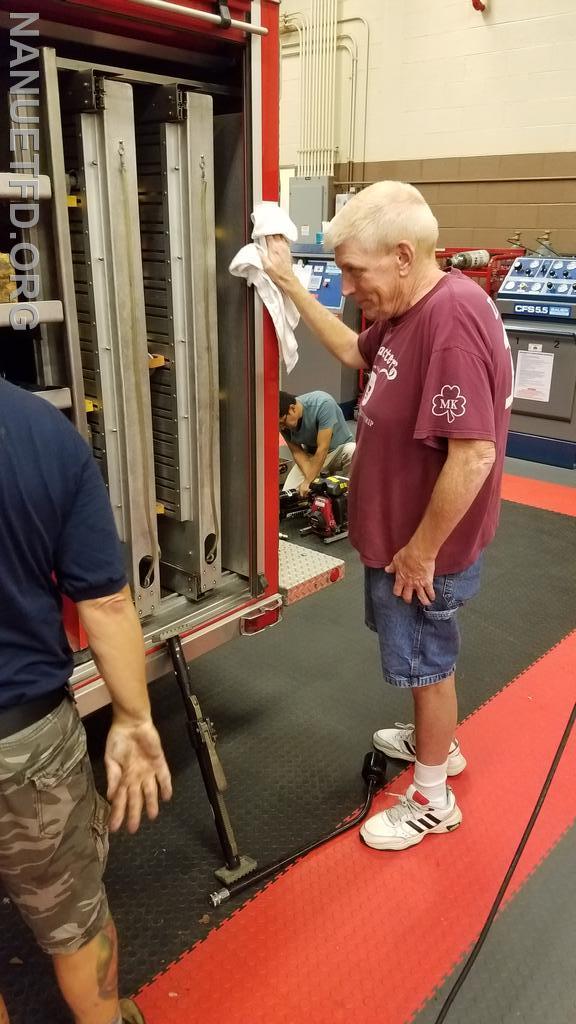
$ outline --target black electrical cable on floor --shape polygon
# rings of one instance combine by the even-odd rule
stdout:
[[[231,895],[236,895],[246,889],[262,881],[294,863],[296,859],[301,858],[354,828],[364,820],[369,812],[373,801],[375,790],[374,786],[370,785],[363,808],[353,819],[319,840],[315,841],[298,851],[285,857],[242,881],[233,884],[229,887]]]
[[[258,871],[232,882],[217,892],[211,894],[210,899],[213,906],[217,907],[230,898],[265,880],[306,855],[354,828],[366,818],[371,808],[376,791],[385,782],[386,758],[380,751],[373,750],[365,755],[362,774],[367,786],[367,795],[362,809],[353,817],[327,836],[315,841]]]
[[[210,898],[213,906],[218,906],[229,898],[235,896],[261,882],[292,864],[309,853],[354,828],[364,820],[369,812],[375,795],[375,784],[370,782],[364,806],[354,818],[328,835],[285,857],[269,865],[260,871],[253,872],[244,879],[234,882],[217,892],[211,894]]]
[[[478,939],[457,979],[447,997],[434,1024],[443,1024],[454,1001],[473,965],[483,945],[495,917],[540,811],[553,779],[576,718],[576,703],[575,703],[563,735],[534,809],[524,833]]]

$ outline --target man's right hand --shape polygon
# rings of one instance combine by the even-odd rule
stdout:
[[[272,235],[266,237],[267,245],[267,253],[262,253],[262,262],[264,270],[272,280],[281,290],[286,291],[296,279],[292,267],[292,259],[289,246],[284,236],[280,235]]]
[[[169,800],[173,794],[170,772],[166,762],[159,735],[151,720],[147,719],[139,722],[113,721],[106,743],[105,761],[108,783],[107,796],[112,808],[109,826],[111,831],[117,831],[126,819],[127,830],[132,834],[138,830],[144,806],[149,819],[155,819],[159,812],[158,789],[163,800]]]

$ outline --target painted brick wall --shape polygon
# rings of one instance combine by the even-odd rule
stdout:
[[[342,27],[359,42],[359,70],[355,162],[422,159],[499,154],[562,152],[576,150],[576,0],[488,0],[488,11],[482,15],[473,9],[471,0],[340,0],[339,17],[364,17],[370,25],[366,154],[362,152],[365,57],[364,30],[358,23]],[[299,60],[287,57],[282,61],[281,164],[296,164],[300,113]],[[339,161],[347,162],[350,60],[340,52],[338,93],[339,113],[337,136]],[[309,12],[312,0],[282,0],[281,13]]]

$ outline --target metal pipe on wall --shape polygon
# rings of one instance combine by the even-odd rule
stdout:
[[[319,130],[317,142],[318,154],[318,172],[319,176],[325,175],[325,156],[327,113],[327,64],[328,60],[327,37],[327,0],[320,0],[319,49],[320,81]]]
[[[322,176],[328,174],[328,154],[330,123],[330,107],[331,103],[330,88],[331,56],[330,48],[331,30],[331,26],[328,19],[331,13],[332,0],[327,0],[328,8],[327,14],[328,16],[325,23],[325,51],[323,85],[324,97],[322,152]]]
[[[312,113],[311,108],[312,80],[312,7],[309,13],[304,15],[305,27],[304,78],[305,76],[302,98],[304,103],[303,122],[304,138],[302,171],[305,177],[310,171],[310,142],[312,127],[311,123]]]
[[[324,152],[324,163],[323,176],[330,176],[331,155],[330,155],[332,132],[331,112],[334,100],[332,87],[333,81],[332,75],[334,42],[333,29],[334,22],[333,11],[334,4],[333,0],[327,0],[328,7],[326,33],[326,67],[325,90],[325,134],[323,142]]]
[[[351,57],[351,88],[348,121],[348,145],[347,149],[348,165],[352,165],[355,142],[355,134],[357,95],[357,68],[359,63],[357,41],[351,36],[343,35],[337,37],[337,50],[345,50]],[[301,57],[300,44],[295,42],[281,43],[281,49],[287,57],[294,56]],[[299,165],[298,172],[299,176],[303,176],[303,169]],[[330,173],[333,173],[333,167]]]
[[[337,0],[332,0],[331,35],[331,60],[330,91],[330,109],[329,155],[328,174],[332,177],[334,169],[335,141],[335,103],[336,81],[336,53],[338,26],[337,25]]]
[[[340,35],[338,43],[338,49],[343,49],[350,55],[351,61],[351,89],[348,134],[348,145],[347,149],[348,161],[348,176],[352,177],[352,170],[354,162],[355,146],[356,122],[357,90],[358,58],[358,49],[356,41],[352,36],[344,35]],[[335,168],[332,167],[332,174]]]
[[[368,98],[368,84],[370,60],[370,43],[371,39],[369,22],[364,18],[356,15],[352,17],[338,19],[338,24],[360,23],[366,28],[366,58],[365,73],[364,94],[363,127],[362,158],[363,167],[365,165],[366,157],[367,120]]]
[[[299,40],[300,76],[300,104],[301,112],[299,138],[298,161],[297,173],[301,176],[303,167],[304,127],[304,116],[303,105],[305,66],[306,26],[304,16],[299,14],[288,19],[285,19],[284,30],[288,32],[297,31]],[[285,48],[286,44],[282,42],[282,38],[280,38],[281,53]],[[296,22],[299,18],[298,28]]]
[[[319,21],[320,12],[319,7],[322,0],[313,0],[313,93],[311,105],[312,109],[311,159],[311,176],[318,176],[318,140],[319,118],[319,100],[321,80],[320,75],[320,51],[319,44],[320,40]]]
[[[299,155],[297,172],[299,176],[309,176],[311,152],[310,142],[311,130],[311,102],[312,80],[312,30],[311,17],[300,12],[284,16],[281,26],[281,34],[294,32],[298,33],[298,44],[300,60],[300,134]],[[281,49],[285,52],[295,44],[281,42]]]
[[[333,56],[332,58],[333,44],[333,0],[327,0],[327,18],[325,39],[326,43],[325,80],[324,86],[325,90],[325,133],[323,143],[323,157],[324,165],[323,174],[328,176],[330,164],[330,141],[332,133],[331,126],[330,114],[333,102],[333,96],[331,87]]]
[[[308,20],[306,67],[307,71],[306,106],[306,134],[305,157],[305,174],[307,177],[310,173],[311,149],[312,117],[312,106],[311,99],[313,87],[313,70],[312,63],[313,41],[313,32],[312,11]]]
[[[304,77],[303,39],[303,32],[302,23],[298,24],[297,19],[293,26],[298,34],[298,56],[300,60],[300,101],[302,97],[302,93]],[[298,148],[298,174],[300,174],[300,169],[302,165],[302,135],[301,118],[300,121],[300,142]]]
[[[318,173],[318,136],[320,120],[320,105],[319,101],[321,85],[320,50],[320,10],[321,0],[313,0],[313,70],[313,87],[312,112],[311,163],[311,175],[315,177]]]
[[[300,176],[331,176],[334,170],[335,134],[336,53],[338,34],[337,0],[312,0],[310,17],[299,12],[286,16],[283,23],[285,30],[298,32],[301,58],[301,127],[298,172]],[[357,59],[353,65],[353,87],[351,91],[355,117]]]
[[[300,126],[300,156],[298,172],[301,177],[306,174],[306,157],[308,114],[307,108],[308,106],[308,57],[309,35],[309,20],[307,16],[298,13],[297,17],[301,19],[302,35],[301,68],[300,93],[300,107],[301,111]]]

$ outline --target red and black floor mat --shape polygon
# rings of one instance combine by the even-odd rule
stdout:
[[[470,767],[452,784],[468,824],[449,835],[428,837],[423,844],[398,854],[367,850],[352,831],[298,863],[226,923],[144,989],[139,1000],[150,1024],[195,1021],[211,1024],[363,1024],[373,1020],[396,1024],[411,1020],[478,935],[535,804],[574,699],[576,630],[461,725],[458,735]],[[565,753],[553,787],[512,882],[510,899],[576,819],[576,734]],[[395,799],[384,792],[375,800],[375,811],[391,804]],[[403,793],[408,781],[401,775],[389,788]]]
[[[156,715],[174,773],[175,797],[155,825],[147,825],[137,837],[114,837],[108,874],[109,897],[121,933],[123,989],[139,990],[150,1024],[243,1024],[404,1022],[428,1012],[427,1002],[476,937],[532,809],[574,699],[576,649],[576,575],[573,571],[576,533],[576,490],[536,484],[508,477],[500,531],[487,555],[483,591],[463,613],[464,645],[459,674],[461,717],[469,716],[458,731],[470,766],[453,784],[464,813],[464,826],[450,836],[431,836],[420,846],[399,854],[371,852],[351,833],[299,863],[242,906],[232,903],[213,912],[206,897],[217,886],[211,872],[221,861],[198,771],[190,751],[178,692],[169,680],[152,687]],[[265,863],[326,833],[363,801],[361,766],[373,729],[409,715],[409,697],[381,683],[375,638],[362,626],[362,571],[343,540],[337,550],[348,561],[345,581],[288,609],[284,625],[260,637],[215,651],[192,666],[204,710],[217,722],[221,755],[230,781],[228,803],[242,850]],[[15,1024],[62,1024],[69,1019],[60,1004],[49,969],[9,905],[0,903],[0,980]],[[557,857],[576,813],[573,788],[576,742],[572,739],[509,894],[528,892],[550,857]],[[98,763],[107,717],[105,712],[89,721],[90,745]],[[401,792],[406,783],[401,777],[387,788]],[[474,1013],[466,1021],[489,1024]],[[510,970],[514,974],[514,950],[509,950]]]

